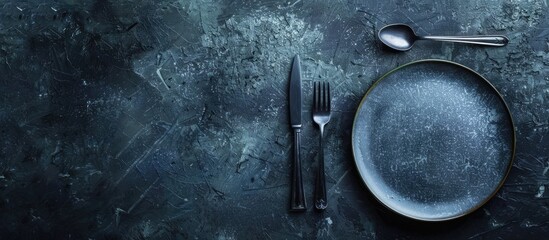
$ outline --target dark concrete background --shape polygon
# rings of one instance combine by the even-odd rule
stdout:
[[[310,0],[282,1],[210,0],[148,1],[37,1],[3,1],[0,6],[0,239],[280,239],[317,238],[321,239],[508,238],[541,237],[549,231],[549,198],[545,190],[549,183],[549,75],[549,2],[540,0],[390,1],[332,1]],[[427,58],[448,59],[468,66],[488,78],[502,94],[511,108],[517,131],[517,146],[515,162],[505,185],[492,200],[476,212],[454,221],[439,223],[423,223],[401,218],[377,203],[362,184],[353,163],[350,134],[354,113],[361,98],[373,81],[389,70],[407,62]],[[305,109],[311,109],[312,81],[326,80],[332,83],[335,113],[327,128],[327,172],[329,207],[325,212],[288,213],[291,138],[287,112],[287,86],[291,59],[296,54],[301,54],[305,92]],[[420,34],[455,35],[506,34],[511,43],[505,48],[488,48],[446,43],[419,43],[408,53],[393,53],[382,48],[374,35],[381,26],[397,22],[409,23]],[[307,196],[311,205],[319,134],[308,116],[304,124],[303,142],[304,176]]]

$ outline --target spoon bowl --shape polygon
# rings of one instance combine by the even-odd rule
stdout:
[[[384,27],[380,30],[378,35],[380,40],[387,46],[393,49],[400,51],[406,51],[410,49],[414,44],[418,37],[413,30],[413,29],[406,25],[402,24],[391,24],[393,25],[388,25]]]

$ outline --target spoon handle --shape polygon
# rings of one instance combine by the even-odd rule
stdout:
[[[507,37],[499,35],[485,35],[481,36],[423,36],[418,38],[421,40],[432,40],[437,41],[452,42],[465,43],[482,45],[493,46],[506,46],[509,41]]]

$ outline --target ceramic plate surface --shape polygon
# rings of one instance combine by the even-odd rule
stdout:
[[[423,60],[404,65],[388,73],[373,84],[364,97],[356,113],[352,133],[353,153],[358,170],[365,184],[376,198],[384,205],[398,213],[411,218],[428,221],[439,221],[453,219],[467,214],[477,209],[489,200],[502,185],[511,167],[514,155],[515,143],[515,135],[512,118],[506,103],[494,87],[484,78],[472,70],[456,63],[442,60]]]

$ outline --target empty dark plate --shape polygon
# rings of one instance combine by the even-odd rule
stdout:
[[[507,106],[500,94],[487,80],[469,68],[453,62],[441,60],[422,60],[401,66],[381,77],[366,93],[356,113],[352,134],[353,153],[358,170],[367,187],[380,202],[399,214],[415,219],[429,221],[439,221],[453,219],[467,214],[477,209],[489,200],[502,185],[512,165],[515,146],[515,134],[511,115]]]

